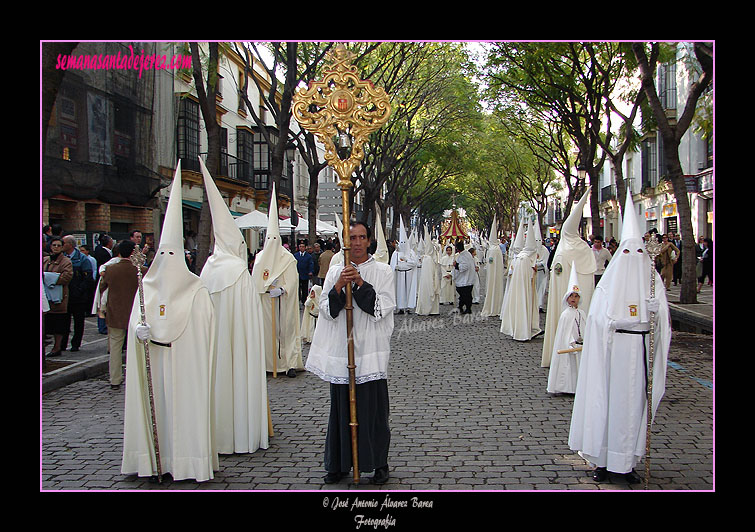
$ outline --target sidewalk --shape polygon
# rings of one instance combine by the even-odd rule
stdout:
[[[672,321],[672,325],[674,330],[707,334],[713,334],[714,328],[714,286],[704,285],[701,290],[697,295],[698,304],[683,304],[679,303],[680,295],[680,286],[674,286],[672,282],[670,289],[667,292],[667,298],[669,303]]]

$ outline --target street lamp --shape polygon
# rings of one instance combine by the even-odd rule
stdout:
[[[377,88],[368,80],[360,80],[353,62],[355,54],[347,50],[343,44],[339,44],[327,56],[330,65],[323,68],[323,78],[319,81],[310,81],[307,87],[298,89],[294,96],[292,112],[301,127],[311,132],[325,147],[325,161],[336,170],[339,177],[338,185],[342,192],[343,218],[344,265],[350,264],[349,193],[353,186],[352,174],[364,156],[363,146],[371,133],[384,125],[390,116],[391,108],[388,96],[383,88]],[[359,483],[359,474],[357,448],[357,429],[354,348],[352,330],[352,300],[351,283],[346,283],[346,306],[347,334],[351,439],[354,483]]]

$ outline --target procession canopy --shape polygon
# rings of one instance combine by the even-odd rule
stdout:
[[[443,242],[450,241],[454,242],[457,241],[462,241],[468,238],[468,234],[464,227],[464,223],[460,219],[457,210],[453,209],[450,217],[446,223],[447,224],[444,230],[440,236]]]

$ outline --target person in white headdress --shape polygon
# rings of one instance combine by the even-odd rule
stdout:
[[[570,448],[596,467],[592,478],[598,482],[605,480],[610,472],[624,475],[629,483],[642,481],[633,469],[646,453],[648,375],[652,371],[652,388],[651,407],[653,418],[665,391],[666,368],[671,336],[669,308],[662,280],[649,259],[629,192],[626,201],[620,245],[595,289],[589,309],[568,441]],[[653,367],[649,367],[649,336],[651,317],[654,318],[654,351]],[[650,297],[651,274],[655,277],[655,298]]]
[[[283,373],[290,377],[296,377],[296,371],[304,369],[300,336],[299,296],[299,277],[294,256],[282,246],[280,236],[278,218],[277,197],[274,184],[270,202],[268,227],[264,247],[256,256],[252,276],[255,289],[260,296],[262,304],[265,335],[266,371],[274,374]]]
[[[563,295],[561,308],[562,310],[556,332],[547,383],[547,392],[556,394],[561,393],[572,394],[576,391],[580,354],[586,327],[586,314],[580,307],[581,299],[579,283],[576,269],[572,268],[568,288]]]
[[[503,254],[500,247],[500,241],[498,237],[497,225],[497,221],[494,215],[489,240],[489,245],[487,255],[485,298],[481,312],[481,316],[499,316],[502,305],[504,293],[504,277]]]
[[[420,272],[420,278],[418,286],[418,290],[416,310],[416,314],[421,315],[435,315],[439,314],[440,275],[440,269],[435,252],[435,246],[426,231],[424,242],[424,252],[421,259],[422,266]]]
[[[188,270],[184,254],[180,161],[171,188],[158,248],[153,261],[143,279],[144,308],[146,317],[142,325],[139,295],[135,297],[128,333],[122,473],[153,477],[158,472],[151,419],[145,356],[145,341],[148,345],[161,470],[177,480],[191,479],[206,481],[214,478],[214,471],[218,469],[218,457],[213,424],[214,409],[213,376],[216,334],[215,315],[210,293],[199,278]]]
[[[211,214],[214,238],[214,249],[202,269],[200,278],[209,291],[214,305],[216,320],[216,358],[214,393],[214,406],[217,447],[220,454],[249,453],[269,447],[268,402],[265,360],[263,312],[260,296],[255,290],[247,264],[247,250],[246,243],[212,177],[200,157],[200,164]]]
[[[591,187],[589,185],[583,196],[573,207],[569,215],[562,225],[560,239],[556,248],[552,253],[550,278],[547,294],[547,309],[554,309],[553,312],[547,311],[543,339],[543,348],[541,358],[541,367],[549,367],[551,358],[555,333],[560,315],[560,300],[567,287],[571,272],[572,264],[576,267],[581,290],[580,307],[588,314],[595,283],[594,276],[596,265],[594,254],[589,246],[579,235],[579,227],[584,207],[590,196]]]
[[[394,272],[395,284],[395,292],[396,308],[399,314],[415,309],[416,305],[417,294],[416,290],[417,286],[416,274],[418,258],[412,249],[404,228],[403,221],[400,217],[400,222],[399,243],[398,248],[391,257],[390,264]]]
[[[394,325],[395,289],[393,268],[375,260],[367,251],[371,230],[361,222],[353,222],[350,233],[350,263],[347,268],[341,263],[331,267],[325,280],[320,300],[320,312],[306,364],[308,370],[330,384],[331,403],[325,444],[324,463],[327,474],[324,480],[328,484],[338,482],[352,469],[347,332],[345,304],[345,285],[352,283],[353,352],[355,364],[356,402],[358,430],[358,462],[360,471],[375,471],[372,482],[382,484],[388,480],[388,452],[390,443],[389,402],[387,382],[391,337]]]
[[[548,266],[550,255],[549,249],[543,245],[541,233],[539,229],[539,218],[536,217],[535,223],[536,231],[536,242],[537,255],[536,266],[537,270],[536,283],[537,302],[539,310],[544,310],[546,303],[546,293],[550,278],[550,272]]]
[[[449,304],[453,305],[455,302],[456,292],[453,273],[456,254],[453,245],[449,243],[444,247],[439,259],[440,275],[441,275],[439,300],[440,304]]]
[[[511,277],[504,298],[501,310],[501,317],[502,323],[500,331],[518,341],[528,341],[541,332],[539,325],[539,312],[537,304],[535,285],[537,252],[536,248],[535,223],[530,223],[523,248],[513,261]]]
[[[313,285],[310,290],[307,299],[305,300],[301,322],[301,340],[307,343],[311,343],[319,313],[319,301],[322,291],[322,287],[318,285]]]

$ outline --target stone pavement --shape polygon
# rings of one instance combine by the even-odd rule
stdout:
[[[268,387],[275,434],[269,448],[248,455],[220,455],[220,468],[209,482],[164,480],[161,485],[120,473],[124,398],[124,390],[111,391],[107,379],[106,337],[97,334],[93,319],[88,319],[84,346],[79,353],[64,352],[60,359],[78,359],[74,370],[60,371],[42,379],[40,401],[40,487],[41,491],[92,490],[251,490],[269,492],[298,490],[319,492],[324,509],[339,502],[334,492],[342,492],[340,502],[373,492],[434,492],[574,490],[592,491],[643,490],[644,485],[629,485],[618,479],[597,485],[590,478],[591,467],[567,447],[572,397],[546,393],[547,368],[540,368],[542,337],[522,344],[499,333],[500,319],[479,317],[480,305],[474,305],[472,316],[449,315],[450,306],[441,306],[441,316],[396,315],[389,380],[392,438],[389,458],[391,478],[384,486],[323,483],[322,456],[329,403],[328,385],[306,371],[293,378],[268,376]],[[677,331],[673,334],[666,388],[653,429],[650,490],[711,491],[715,488],[713,465],[713,336]],[[638,465],[638,473],[644,476],[644,464]],[[43,387],[57,378],[58,384]]]

